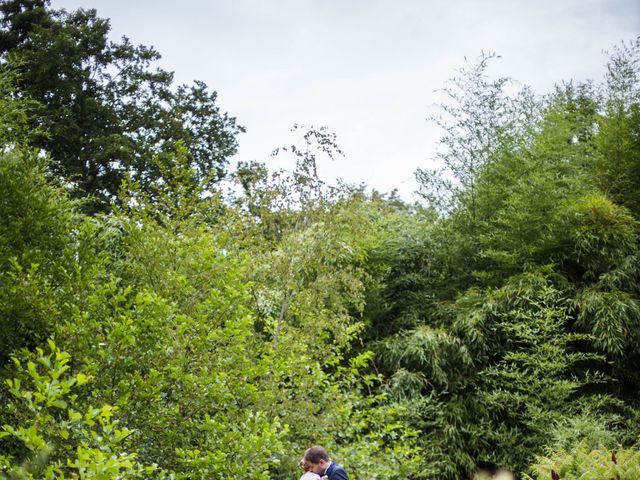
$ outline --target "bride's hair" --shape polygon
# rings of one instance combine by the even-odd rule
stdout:
[[[303,457],[299,462],[299,467],[305,472],[311,471],[310,470],[311,466],[309,462],[307,462]]]

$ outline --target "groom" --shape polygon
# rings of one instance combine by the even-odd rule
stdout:
[[[313,446],[306,451],[304,455],[303,460],[309,464],[311,471],[323,477],[327,477],[330,480],[348,480],[348,476],[343,467],[338,464],[332,462],[325,449],[320,446]]]

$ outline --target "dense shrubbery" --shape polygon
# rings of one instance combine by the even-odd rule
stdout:
[[[118,423],[114,418],[114,408],[108,405],[98,407],[78,406],[76,390],[89,381],[89,377],[81,373],[74,375],[69,373],[69,355],[59,350],[50,339],[47,353],[37,348],[37,354],[26,358],[13,357],[18,376],[5,382],[12,399],[6,405],[6,415],[11,418],[13,424],[4,424],[0,436],[8,447],[0,457],[0,469],[13,478],[116,478],[120,477],[143,478],[157,470],[153,464],[144,468],[137,463],[136,455],[127,451],[124,445],[131,432],[127,428],[118,429]]]
[[[179,477],[268,478],[295,472],[296,454],[315,441],[328,445],[354,471],[380,472],[387,478],[401,478],[417,471],[415,433],[403,423],[404,409],[379,391],[380,379],[367,373],[370,354],[346,355],[361,326],[349,312],[361,303],[362,289],[357,266],[359,248],[349,220],[319,230],[319,218],[267,248],[252,235],[260,235],[258,224],[246,241],[229,233],[239,229],[249,229],[252,220],[238,212],[212,225],[202,221],[212,210],[225,209],[216,199],[197,201],[197,212],[159,211],[146,206],[107,216],[87,217],[79,214],[62,189],[46,182],[44,161],[17,150],[4,155],[1,167],[12,201],[5,203],[9,228],[19,229],[24,218],[16,204],[32,215],[28,218],[29,234],[16,234],[22,245],[5,249],[5,300],[2,306],[3,332],[14,346],[33,347],[51,335],[66,353],[54,353],[93,381],[74,397],[77,411],[106,403],[114,408],[120,421],[131,430],[127,440],[140,462]],[[23,419],[7,410],[2,418],[8,425],[34,423],[30,433],[41,438],[42,453],[30,444],[30,455],[43,456],[62,439],[48,440],[52,432],[39,430],[40,421]],[[7,455],[37,477],[66,463],[60,456],[29,471],[33,462],[18,447],[6,442]],[[290,278],[271,275],[287,264]],[[16,313],[30,316],[18,323]],[[287,299],[285,311],[280,302],[285,294]],[[56,381],[62,371],[49,373]],[[11,377],[14,369],[8,368],[4,377]],[[53,413],[46,421],[61,420]],[[20,297],[32,308],[21,307]],[[35,195],[31,185],[40,187]]]

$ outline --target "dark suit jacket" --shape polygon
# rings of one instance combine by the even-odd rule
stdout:
[[[331,464],[327,469],[324,474],[328,476],[330,480],[348,480],[348,476],[346,472],[343,467],[335,463],[331,463]]]

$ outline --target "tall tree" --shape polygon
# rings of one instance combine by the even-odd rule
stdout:
[[[404,229],[395,241],[382,246],[382,262],[376,290],[385,303],[364,312],[372,317],[371,325],[384,327],[382,338],[378,337],[378,366],[385,372],[394,393],[413,402],[415,425],[424,431],[424,448],[438,472],[437,478],[464,478],[482,461],[524,470],[546,445],[552,448],[574,447],[579,441],[607,438],[607,445],[630,446],[637,436],[638,378],[633,368],[639,355],[638,222],[633,216],[637,201],[637,121],[638,49],[635,43],[614,50],[605,84],[560,84],[551,95],[536,98],[526,91],[515,98],[504,95],[502,80],[492,82],[485,77],[486,57],[455,80],[444,120],[443,159],[450,182],[441,183],[423,171],[418,175],[441,217],[421,228]]]
[[[224,175],[228,157],[234,154],[237,146],[235,135],[242,130],[231,117],[219,111],[216,92],[211,92],[203,82],[175,87],[172,73],[152,66],[161,56],[152,48],[134,45],[124,36],[120,42],[110,41],[110,22],[97,16],[97,11],[80,9],[72,12],[50,9],[48,0],[10,0],[0,3],[0,59],[17,72],[17,85],[20,92],[40,102],[41,106],[32,116],[30,123],[43,131],[32,143],[51,155],[53,172],[74,183],[79,195],[95,196],[94,209],[102,209],[117,193],[123,178],[129,174],[146,191],[153,184],[164,183],[164,173],[173,160],[173,152],[179,143],[183,144],[198,179],[211,187]]]

